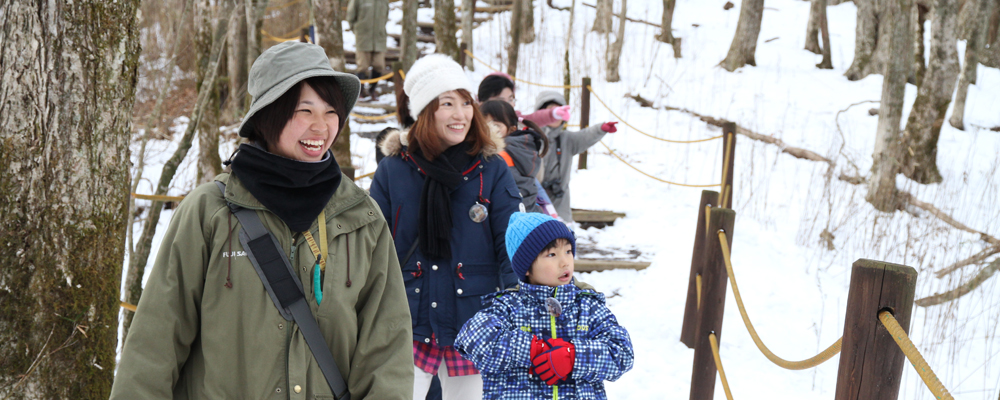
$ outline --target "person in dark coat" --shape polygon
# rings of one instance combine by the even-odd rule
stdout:
[[[457,334],[464,323],[482,308],[480,296],[517,285],[506,250],[505,235],[510,215],[523,207],[517,187],[504,161],[498,154],[504,147],[503,139],[492,135],[471,94],[470,85],[461,67],[447,56],[429,55],[418,60],[407,74],[404,89],[410,99],[410,113],[416,121],[409,131],[391,131],[380,144],[386,157],[378,164],[371,191],[390,227],[400,264],[412,320],[414,353],[414,399],[424,399],[434,374],[440,377],[444,400],[482,398],[482,379],[474,365],[460,356],[453,346]]]
[[[548,150],[548,140],[535,123],[528,120],[523,121],[524,129],[518,129],[518,117],[514,109],[509,103],[499,100],[490,100],[479,105],[491,128],[503,137],[506,146],[504,151],[500,153],[508,165],[520,192],[527,212],[545,212],[537,202],[540,185],[536,177],[542,169],[542,158]]]

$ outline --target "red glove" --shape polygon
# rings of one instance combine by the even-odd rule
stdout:
[[[549,345],[543,340],[537,338],[537,336],[533,335],[530,350],[530,359],[534,360],[533,359],[540,354],[550,349]]]
[[[565,341],[561,339],[545,339],[545,343],[548,345],[549,349],[532,358],[532,365],[531,372],[550,385],[554,385],[566,381],[573,369],[575,358],[575,346],[571,343]]]
[[[601,125],[601,130],[608,133],[613,133],[617,132],[617,129],[615,125],[619,122],[615,121],[612,121],[614,122],[607,122]]]

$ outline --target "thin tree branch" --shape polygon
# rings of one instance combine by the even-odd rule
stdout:
[[[937,278],[942,278],[968,265],[979,264],[986,260],[989,257],[1000,252],[1000,247],[989,247],[970,257],[952,264],[935,273]]]
[[[982,284],[1000,269],[1000,258],[995,258],[989,265],[978,272],[976,276],[969,281],[947,292],[926,297],[915,301],[918,306],[925,307],[942,304],[959,298],[971,292]]]

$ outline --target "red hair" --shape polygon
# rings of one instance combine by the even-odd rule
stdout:
[[[426,159],[431,161],[444,151],[446,147],[435,128],[435,120],[434,115],[439,107],[439,101],[436,99],[428,104],[420,113],[416,121],[408,133],[408,146],[412,149],[419,149]],[[490,136],[490,132],[483,116],[480,111],[479,106],[468,91],[464,89],[456,89],[460,96],[471,103],[473,108],[473,116],[470,129],[464,141],[471,145],[469,153],[471,155],[482,153],[488,150],[495,152],[497,147]]]

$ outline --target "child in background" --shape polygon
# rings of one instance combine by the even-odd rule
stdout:
[[[536,124],[527,120],[523,121],[526,128],[519,129],[518,117],[514,109],[509,103],[499,100],[490,100],[481,104],[480,109],[492,131],[499,136],[504,138],[505,148],[500,154],[507,164],[520,192],[526,211],[531,212],[555,213],[555,209],[547,199],[543,205],[538,193],[545,193],[536,177],[542,169],[542,158],[548,150],[548,141]]]
[[[484,399],[606,399],[603,381],[613,381],[632,368],[634,355],[629,335],[606,306],[604,296],[573,279],[575,248],[575,237],[563,223],[543,214],[533,213],[513,213],[510,218],[506,235],[506,244],[514,272],[522,280],[518,288],[484,296],[484,308],[465,324],[456,339],[455,348],[481,371],[484,383]]]

